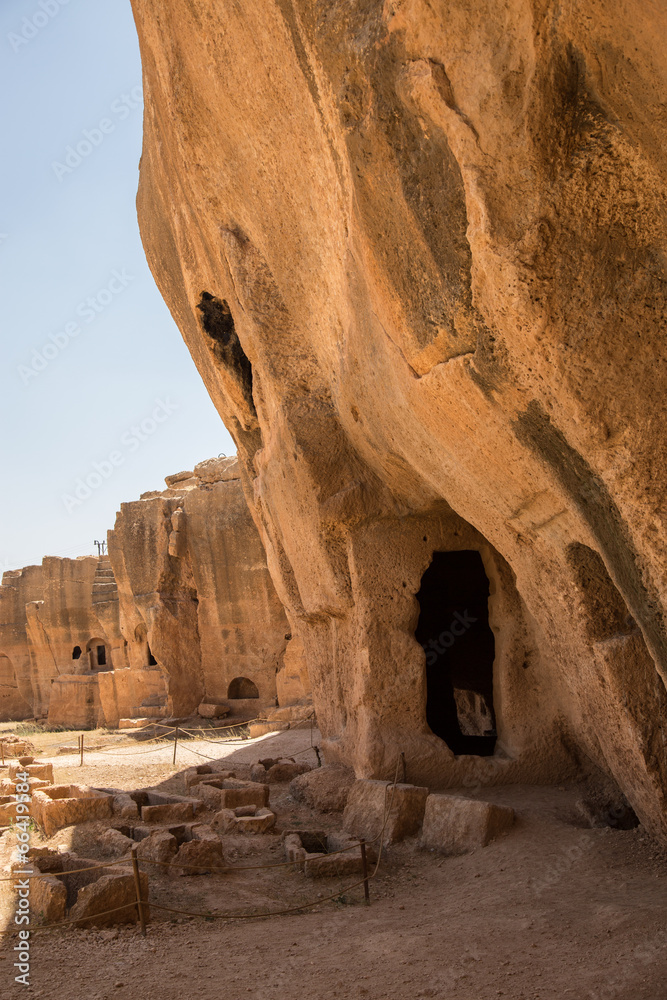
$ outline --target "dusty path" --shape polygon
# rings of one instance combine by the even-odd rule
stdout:
[[[520,820],[511,835],[472,855],[445,859],[407,843],[390,849],[380,874],[372,886],[372,906],[364,907],[359,889],[347,894],[345,903],[329,903],[304,914],[243,922],[188,920],[152,924],[144,941],[135,930],[58,931],[33,937],[32,984],[30,990],[12,983],[12,940],[4,940],[0,960],[0,998],[35,996],[56,1000],[152,1000],[267,998],[395,998],[436,997],[445,1000],[644,1000],[665,1000],[667,992],[667,859],[640,830],[579,829],[564,821],[573,790],[516,788],[489,790],[488,796],[514,804]],[[83,769],[67,758],[55,758],[57,780],[81,780],[104,785],[112,773],[117,787],[180,781],[167,747],[151,763],[91,757]],[[182,879],[190,892],[224,908],[240,894],[235,875],[216,879]],[[309,735],[284,733],[270,752],[292,753],[309,745]],[[235,766],[264,756],[264,746],[230,747]],[[275,789],[281,811],[292,809],[287,789]],[[272,883],[269,895],[277,899],[287,881]],[[291,885],[303,893],[303,876],[293,873]],[[261,850],[250,836],[244,850]],[[324,887],[308,882],[310,895]]]

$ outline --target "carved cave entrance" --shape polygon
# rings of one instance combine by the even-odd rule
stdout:
[[[479,552],[471,550],[435,552],[432,561],[423,576],[417,597],[420,613],[415,635],[426,655],[427,703],[427,722],[434,734],[443,739],[454,753],[486,756],[493,755],[496,739],[493,699],[493,666],[495,651],[494,635],[490,627],[488,611],[489,581]]]

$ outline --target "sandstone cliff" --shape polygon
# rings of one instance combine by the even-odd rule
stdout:
[[[626,0],[588,0],[564,6],[551,0],[431,4],[423,0],[361,2],[133,0],[144,65],[145,139],[138,204],[144,242],[152,270],[225,423],[237,441],[245,492],[264,542],[272,578],[307,651],[318,714],[331,756],[354,764],[358,774],[390,777],[403,751],[409,779],[452,784],[473,773],[485,780],[540,779],[592,764],[613,776],[647,826],[667,836],[665,537],[665,104],[667,81],[664,10]],[[424,614],[423,576],[438,551],[480,552],[490,585],[489,623],[495,644],[492,701],[497,744],[488,773],[477,754],[454,754],[428,723],[428,657],[415,636]],[[460,736],[466,710],[491,719],[491,694],[455,685]]]

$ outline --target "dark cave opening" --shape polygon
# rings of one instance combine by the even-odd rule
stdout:
[[[244,397],[252,413],[256,415],[255,405],[252,393],[253,387],[253,377],[252,364],[244,351],[235,328],[234,320],[229,306],[226,300],[217,298],[208,292],[203,291],[197,307],[201,314],[202,327],[210,339],[214,357],[234,374],[242,389]]]
[[[415,636],[426,652],[427,705],[426,710],[427,722],[433,733],[445,741],[455,754],[493,755],[496,739],[493,699],[493,670],[495,642],[488,615],[489,582],[479,552],[471,550],[434,553],[432,561],[423,576],[417,598],[421,609]]]

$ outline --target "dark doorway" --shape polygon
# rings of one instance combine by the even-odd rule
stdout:
[[[104,645],[99,645],[96,647],[97,657],[97,667],[106,666],[106,649]]]
[[[152,653],[149,645],[147,643],[148,666],[157,666],[157,661]]]
[[[427,698],[427,722],[434,734],[443,739],[455,754],[492,755],[496,740],[493,700],[493,664],[495,652],[494,636],[488,621],[489,582],[479,552],[471,550],[449,552],[436,552],[422,579],[419,594],[420,613],[415,636],[426,652]]]

